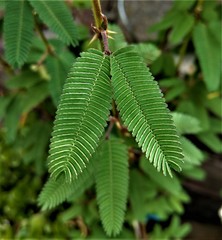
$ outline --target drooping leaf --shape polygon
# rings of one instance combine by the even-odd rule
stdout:
[[[173,6],[174,10],[184,11],[188,10],[194,5],[195,1],[196,0],[183,1],[185,0],[180,1],[182,0],[176,0],[173,2]]]
[[[222,153],[222,142],[220,138],[215,134],[211,132],[204,132],[197,135],[197,136],[200,141],[201,141],[214,152],[218,153]]]
[[[34,23],[31,9],[28,4],[26,0],[19,0],[21,1],[13,0],[6,0],[6,6],[4,22],[4,36],[5,44],[6,60],[15,68],[21,67],[27,59],[28,55],[31,45],[33,33]]]
[[[134,170],[130,170],[130,178],[129,195],[130,207],[132,212],[133,218],[141,222],[145,223],[147,214],[147,207],[149,200],[154,200],[155,196],[158,194],[156,185],[152,182],[150,180],[147,176],[138,171]]]
[[[52,177],[56,177],[64,172],[67,180],[71,181],[77,177],[86,166],[92,155],[95,151],[98,145],[99,140],[103,133],[111,106],[111,91],[109,74],[110,70],[109,62],[109,58],[101,53],[100,51],[91,49],[90,52],[82,53],[80,58],[74,63],[68,75],[63,91],[58,108],[50,147],[49,166],[49,171]]]
[[[169,178],[165,176],[164,176],[160,173],[156,172],[154,167],[149,163],[145,157],[142,157],[140,161],[140,165],[141,167],[144,171],[150,178],[153,182],[154,182],[162,189],[171,194],[175,196],[178,196],[181,192],[182,189],[179,181],[177,177],[175,175],[174,178]]]
[[[175,21],[173,29],[169,37],[169,41],[173,44],[177,44],[181,42],[186,35],[190,32],[193,26],[195,21],[193,16],[187,13],[182,13],[179,18]],[[182,0],[181,2],[183,2]]]
[[[40,81],[40,76],[37,74],[29,70],[24,70],[19,74],[12,77],[7,80],[5,84],[6,87],[11,90],[16,89],[20,89],[22,88],[27,89],[31,87]]]
[[[178,112],[173,112],[172,115],[173,115],[173,119],[177,129],[180,134],[192,134],[197,133],[201,131],[200,122],[195,117],[185,114]]]
[[[116,33],[112,35],[113,39],[109,39],[109,47],[112,52],[116,51],[117,50],[122,47],[124,47],[128,44],[127,43],[125,39],[124,35],[121,29],[118,25],[113,24],[109,24],[109,30],[116,32]]]
[[[170,166],[180,171],[180,164],[182,161],[182,151],[178,136],[170,113],[167,108],[159,88],[157,84],[154,80],[151,74],[139,55],[128,48],[123,48],[111,55],[111,70],[112,78],[111,82],[113,87],[115,100],[123,122],[132,133],[142,150],[153,164],[159,171],[162,170],[164,174],[171,173]]]
[[[74,24],[72,16],[64,1],[42,0],[29,0],[29,1],[39,15],[43,22],[44,22],[54,31],[65,44],[71,44],[74,46],[78,45],[77,30],[75,24]]]
[[[26,113],[30,111],[39,104],[48,96],[49,92],[48,93],[47,83],[42,81],[40,83],[35,85],[28,89],[28,91],[23,94],[22,97],[21,101],[22,113]]]
[[[50,73],[49,90],[52,97],[53,101],[56,107],[58,104],[59,100],[65,80],[66,79],[69,68],[73,62],[74,58],[73,57],[69,57],[69,64],[67,61],[67,53],[65,57],[59,56],[55,57],[53,56],[49,56],[47,59],[46,66],[49,73]]]
[[[201,150],[196,147],[190,140],[184,137],[181,137],[181,141],[183,149],[184,155],[184,157],[186,164],[191,163],[189,164],[196,165],[200,165],[200,164],[204,159],[204,155]]]
[[[128,188],[128,153],[127,148],[120,139],[113,137],[110,139],[105,141],[102,146],[100,152],[99,156],[99,161],[97,167],[96,176],[97,202],[99,206],[99,210],[104,229],[109,236],[113,235],[114,236],[120,233],[124,219],[126,207]]]
[[[156,48],[158,47],[153,44],[149,43],[138,43],[140,44],[135,44],[134,46],[136,51],[138,52],[141,57],[143,57],[144,61],[146,64],[150,64],[154,61],[159,57],[161,53],[160,49]]]
[[[193,40],[195,48],[195,50],[199,60],[201,69],[203,73],[204,83],[205,81],[206,86],[209,91],[214,91],[218,89],[220,82],[221,69],[220,62],[221,64],[220,57],[220,53],[219,49],[221,48],[220,44],[221,43],[217,41],[209,30],[207,26],[202,23],[199,22],[199,23],[195,25],[193,33]]]

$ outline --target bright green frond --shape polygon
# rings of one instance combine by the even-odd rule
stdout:
[[[7,0],[5,16],[4,21],[4,38],[5,44],[6,58],[10,65],[16,68],[22,66],[25,62],[28,56],[31,45],[33,33],[34,23],[31,9],[28,3],[24,0],[16,1],[18,0]]]
[[[124,216],[126,207],[128,188],[128,154],[127,147],[123,144],[121,140],[114,137],[104,142],[99,155],[99,159],[97,167],[96,176],[97,201],[99,206],[99,210],[103,226],[106,232],[109,236],[113,235],[114,236],[120,233],[124,219]]]
[[[68,75],[63,91],[58,108],[50,147],[49,166],[49,171],[53,177],[57,177],[63,172],[65,173],[66,179],[70,181],[77,177],[80,174],[95,151],[98,145],[99,140],[103,133],[111,106],[111,95],[110,78],[109,74],[110,70],[109,62],[109,58],[97,50],[83,53],[82,54],[73,65]]]
[[[115,100],[123,122],[136,138],[137,141],[143,152],[145,152],[147,157],[160,172],[161,169],[165,175],[168,172],[171,176],[171,171],[169,166],[171,166],[177,170],[180,169],[180,164],[183,158],[181,146],[177,132],[170,113],[167,108],[159,88],[148,69],[137,53],[126,47],[115,52],[111,57],[111,70],[112,80],[111,82],[113,87]]]
[[[77,35],[78,33],[71,14],[64,1],[41,0],[35,1],[37,0],[29,0],[31,4],[39,15],[43,22],[45,22],[59,37],[63,42],[67,44],[71,44],[75,47],[78,43]]]

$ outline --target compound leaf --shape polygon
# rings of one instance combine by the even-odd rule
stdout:
[[[159,171],[162,170],[164,174],[171,173],[169,165],[178,170],[182,161],[182,150],[178,135],[170,113],[167,108],[159,88],[157,84],[154,80],[151,74],[139,55],[135,52],[131,51],[131,49],[126,47],[115,52],[111,57],[111,66],[112,84],[114,92],[114,97],[123,122],[132,133],[142,150],[153,164]]]
[[[72,182],[68,182],[64,180],[64,175],[62,175],[57,179],[49,178],[48,180],[44,186],[38,198],[38,203],[42,210],[45,210],[53,208],[57,206],[63,202],[67,200],[70,195],[79,195],[80,191],[82,194],[91,184],[94,180],[93,175],[93,164],[89,163],[86,168],[83,172],[76,180]]]
[[[104,142],[101,148],[99,156],[99,160],[96,175],[97,202],[99,206],[99,210],[104,229],[109,236],[114,235],[114,236],[120,233],[124,219],[124,215],[126,208],[127,197],[128,189],[128,153],[127,148],[120,139],[112,137],[112,138]]]
[[[97,50],[92,50],[89,52],[82,53],[80,58],[74,63],[68,75],[63,91],[58,108],[50,147],[49,166],[49,171],[52,177],[56,177],[65,172],[66,179],[70,181],[79,175],[86,166],[87,163],[96,149],[101,136],[102,136],[111,105],[111,92],[109,72],[110,73],[109,58]]]
[[[75,25],[74,24],[72,16],[66,5],[63,1],[41,0],[35,1],[37,0],[29,0],[31,4],[39,15],[43,22],[45,22],[59,37],[65,44],[71,44],[75,47],[78,43],[77,36],[77,30]]]
[[[5,42],[6,58],[10,65],[11,65],[15,68],[20,67],[24,64],[27,59],[29,51],[31,46],[33,33],[34,23],[32,13],[28,3],[24,0],[17,1],[17,0],[10,0],[6,1],[6,6],[4,22],[4,38]]]

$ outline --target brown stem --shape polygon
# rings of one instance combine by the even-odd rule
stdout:
[[[116,122],[116,118],[111,116],[110,117],[110,123],[106,132],[105,137],[106,140],[109,139],[111,132],[115,122]]]
[[[39,27],[39,23],[38,23],[36,15],[34,15],[36,29],[40,36],[46,47],[47,53],[54,56],[55,54],[53,47],[51,46],[44,34],[40,26]]]
[[[110,49],[109,51],[108,40],[108,32],[107,30],[108,26],[108,22],[107,18],[102,12],[101,7],[100,0],[92,0],[93,11],[94,19],[96,26],[92,26],[92,28],[95,33],[97,37],[100,41],[102,49],[103,49],[105,54],[108,55],[112,54],[111,53]]]

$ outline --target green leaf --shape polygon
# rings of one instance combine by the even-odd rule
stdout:
[[[173,112],[175,113],[172,113],[174,122],[179,133],[182,134],[192,134],[197,133],[201,131],[200,123],[198,119],[192,116],[185,114],[177,112]]]
[[[83,170],[83,171],[74,182],[67,182],[64,177],[64,175],[60,175],[56,180],[50,177],[44,186],[38,198],[38,205],[41,206],[41,209],[44,210],[50,209],[55,207],[67,200],[72,194],[74,200],[76,195],[77,196],[78,196],[83,193],[86,189],[90,187],[94,180],[93,174],[94,168],[94,164],[92,160],[91,162],[87,164],[87,168]]]
[[[210,91],[214,91],[218,89],[219,88],[221,71],[220,60],[220,47],[221,49],[220,43],[217,42],[211,32],[209,30],[207,26],[202,23],[199,22],[194,28],[193,35],[193,40],[195,48],[196,54],[197,54],[201,69],[203,73],[204,80],[208,90]]]
[[[59,37],[65,44],[71,44],[75,47],[78,43],[77,36],[77,30],[75,25],[71,14],[65,3],[66,2],[60,1],[46,0],[29,0],[29,1],[39,15],[43,22],[45,22]]]
[[[214,152],[218,153],[222,153],[222,142],[220,138],[215,134],[211,132],[204,132],[197,135],[197,136],[200,141],[201,141]]]
[[[186,86],[185,86],[184,82],[181,82],[181,84],[173,87],[166,92],[165,97],[166,102],[169,102],[183,95],[186,90]]]
[[[216,97],[218,98],[207,99],[206,104],[207,108],[213,113],[220,118],[222,118],[222,98],[220,97]]]
[[[5,47],[6,59],[9,63],[11,65],[15,68],[20,67],[26,62],[31,45],[33,33],[34,23],[31,9],[28,3],[24,0],[16,1],[18,0],[7,0],[6,5],[5,15],[4,22],[4,31],[3,29],[5,43]]]
[[[170,166],[180,171],[180,164],[182,161],[182,151],[178,136],[172,118],[168,109],[167,108],[159,88],[157,84],[154,80],[151,74],[139,55],[128,48],[123,48],[111,55],[111,70],[112,78],[111,82],[113,87],[115,100],[123,122],[132,133],[142,150],[157,169],[158,171],[162,170],[164,174],[171,174]]]
[[[24,70],[19,74],[12,77],[6,81],[5,85],[7,88],[11,90],[18,89],[22,88],[27,89],[33,86],[37,83],[41,81],[40,76],[37,74],[29,70]]]
[[[195,1],[196,0],[175,0],[173,3],[173,7],[174,11],[183,11],[188,10],[194,5]]]
[[[156,197],[157,193],[157,188],[155,184],[149,180],[149,178],[145,175],[140,172],[135,170],[130,170],[130,175],[129,197],[130,205],[132,210],[133,220],[137,220],[141,222],[145,223],[147,219],[147,207],[149,200],[153,200]]]
[[[112,236],[111,235],[115,236],[120,233],[123,224],[126,207],[128,190],[128,184],[129,180],[128,171],[128,153],[126,145],[122,143],[120,139],[112,137],[108,140],[104,141],[100,151],[99,158],[100,158],[97,165],[96,178],[97,202],[99,206],[99,210],[103,226],[108,236]]]
[[[169,36],[169,40],[171,44],[175,44],[181,43],[181,42],[186,35],[191,31],[195,21],[193,16],[187,13],[182,13],[175,23],[174,24],[173,29],[170,35]]]
[[[48,92],[47,83],[42,81],[42,82],[39,83],[28,89],[29,90],[22,95],[21,103],[22,113],[26,113],[30,111],[39,104],[48,96]]]
[[[165,30],[171,27],[172,27],[176,20],[180,17],[181,13],[180,11],[172,11],[172,10],[168,12],[161,21],[155,24],[149,28],[150,33],[151,32],[156,31],[160,31]]]
[[[56,107],[58,105],[59,99],[62,92],[62,90],[68,71],[71,66],[72,61],[73,63],[73,57],[72,60],[69,64],[69,67],[67,67],[66,60],[59,56],[58,57],[50,56],[47,58],[46,65],[47,69],[50,75],[49,88],[50,93],[52,97],[53,101]]]
[[[109,57],[103,55],[100,51],[91,49],[90,52],[82,53],[80,58],[74,63],[68,75],[63,91],[58,108],[50,147],[49,166],[49,171],[52,177],[56,177],[65,172],[66,179],[70,181],[74,180],[80,174],[95,151],[97,147],[104,130],[111,106],[111,92],[109,72],[110,72]]]
[[[175,175],[174,178],[169,178],[165,176],[164,176],[160,173],[156,172],[153,166],[147,161],[145,157],[142,157],[140,161],[140,165],[141,167],[154,183],[156,183],[159,187],[160,188],[173,195],[176,196],[180,195],[182,189],[179,181]]]
[[[194,165],[200,165],[202,161],[203,161],[205,157],[201,150],[196,147],[191,141],[184,137],[181,137],[181,141],[183,149],[185,162]]]
[[[136,51],[138,52],[141,57],[143,57],[144,61],[146,64],[150,64],[154,61],[159,57],[161,53],[160,49],[156,48],[158,47],[153,44],[149,43],[138,43],[140,44],[135,44],[134,46]]]
[[[115,39],[108,39],[109,43],[109,47],[112,52],[116,51],[117,50],[122,47],[124,47],[128,44],[127,43],[125,39],[124,35],[121,29],[118,25],[113,24],[109,24],[109,30],[116,32],[117,33],[112,35],[112,37]]]

